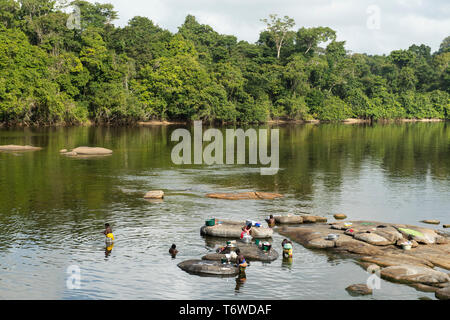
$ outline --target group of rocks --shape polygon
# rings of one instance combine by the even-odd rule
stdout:
[[[82,146],[84,147],[79,147],[75,148],[70,151],[66,149],[60,150],[60,153],[66,156],[75,157],[93,157],[106,156],[110,155],[114,152],[109,149],[98,147],[86,147]],[[23,152],[43,150],[41,147],[36,147],[28,145],[23,146],[21,145],[0,145],[0,151],[7,152]]]
[[[448,270],[450,269],[450,240],[448,236],[435,230],[426,228],[408,225],[385,223],[373,221],[352,221],[348,222],[335,222],[327,224],[316,224],[307,226],[285,227],[278,229],[279,233],[311,249],[330,250],[356,259],[361,266],[366,269],[376,270],[382,278],[391,281],[410,285],[421,291],[434,292],[439,299],[450,298],[450,278],[448,273],[433,269],[437,267]],[[348,287],[349,290],[365,288],[363,284],[355,287]]]

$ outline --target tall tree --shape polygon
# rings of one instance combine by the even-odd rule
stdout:
[[[281,50],[282,47],[290,30],[295,26],[295,20],[285,15],[283,19],[279,18],[277,14],[270,14],[269,19],[265,18],[260,20],[265,23],[266,23],[268,32],[271,34],[275,42],[277,53],[277,59],[279,59]]]

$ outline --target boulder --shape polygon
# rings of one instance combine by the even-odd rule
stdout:
[[[444,223],[443,228],[450,228],[450,224],[445,224]]]
[[[62,149],[58,152],[61,153],[66,153],[69,151],[66,149]]]
[[[372,289],[371,289],[365,284],[353,284],[355,285],[351,285],[345,289],[351,294],[349,295],[355,296],[364,295],[368,295],[372,294]]]
[[[290,215],[286,216],[274,216],[276,223],[281,224],[302,224],[303,222],[303,217],[301,216]]]
[[[334,214],[334,218],[338,220],[342,220],[347,218],[348,217],[344,214]]]
[[[203,235],[207,235],[216,237],[233,238],[240,238],[242,231],[242,227],[244,227],[246,223],[238,224],[233,224],[224,223],[220,224],[217,224],[213,226],[202,226],[200,232]],[[253,238],[268,238],[272,237],[273,233],[273,229],[264,227],[252,227],[250,233]]]
[[[145,199],[163,199],[164,197],[164,192],[161,190],[155,190],[151,191],[148,191],[144,196]]]
[[[283,195],[274,193],[258,192],[244,192],[240,193],[211,193],[206,195],[206,197],[218,199],[235,200],[257,200],[262,199],[266,200],[266,199],[270,200],[278,198],[283,197]]]
[[[408,284],[419,283],[427,285],[434,285],[440,283],[446,283],[450,281],[449,277],[446,273],[432,269],[432,268],[415,265],[401,264],[403,265],[391,266],[381,269],[381,277],[388,280],[398,282],[404,283]]]
[[[78,155],[96,156],[105,155],[109,155],[113,153],[113,151],[105,148],[97,147],[78,147],[72,150],[72,152],[74,152]]]
[[[434,230],[430,229],[417,227],[413,226],[406,226],[404,227],[399,227],[397,228],[400,233],[406,238],[411,239],[423,244],[432,244],[436,243],[436,240],[441,237],[441,236],[437,234]]]
[[[19,145],[3,145],[1,146],[0,147],[0,151],[22,152],[27,151],[35,151],[43,149],[40,147],[36,147],[28,145],[23,146]]]
[[[318,216],[306,215],[302,215],[303,223],[317,223],[321,222],[325,223],[327,222],[327,218]]]
[[[450,285],[449,285],[445,287],[437,290],[435,293],[436,298],[440,299],[441,300],[450,300]]]
[[[245,259],[249,261],[257,261],[270,262],[276,260],[279,256],[278,252],[272,248],[266,252],[253,243],[251,244],[237,243],[237,247],[241,252]],[[225,254],[217,253],[211,253],[202,257],[203,260],[221,261],[222,258],[225,258]]]
[[[180,263],[176,266],[189,273],[200,275],[211,276],[235,276],[239,274],[239,268],[232,264],[222,264],[221,262],[205,260],[188,260]]]

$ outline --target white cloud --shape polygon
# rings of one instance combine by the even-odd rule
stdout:
[[[148,17],[160,26],[173,32],[177,32],[178,28],[183,22],[187,14],[192,14],[197,17],[199,22],[212,26],[218,33],[233,34],[240,40],[256,42],[259,36],[259,32],[264,29],[264,24],[259,20],[266,17],[271,13],[276,13],[282,16],[287,15],[295,19],[297,29],[303,26],[309,27],[316,26],[327,26],[337,31],[338,40],[346,40],[346,48],[354,52],[363,52],[371,54],[387,54],[391,51],[402,48],[407,48],[412,44],[425,44],[430,46],[433,51],[437,50],[442,40],[450,34],[450,2],[446,0],[425,1],[421,0],[317,0],[313,1],[299,0],[220,0],[126,0],[95,0],[105,3],[113,3],[119,14],[119,20],[116,24],[122,26],[126,25],[129,19],[137,15]],[[378,6],[380,10],[380,30],[367,28],[367,20],[370,14],[366,11],[369,6]]]

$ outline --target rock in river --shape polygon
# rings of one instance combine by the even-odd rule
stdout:
[[[278,224],[302,224],[303,222],[303,217],[301,216],[292,215],[288,215],[286,216],[274,216],[275,222]]]
[[[365,284],[353,284],[355,285],[351,285],[345,289],[350,293],[350,295],[354,296],[363,295],[368,295],[372,294],[372,289],[371,289]]]
[[[219,221],[223,223],[212,226],[207,226],[205,225],[201,227],[200,233],[203,235],[207,235],[216,237],[233,238],[240,238],[242,231],[242,227],[246,226],[245,225],[245,221],[241,223],[232,221],[234,222]],[[250,233],[253,238],[268,238],[272,237],[273,233],[273,229],[264,227],[252,227]]]
[[[234,200],[257,200],[261,199],[266,200],[270,200],[278,198],[283,197],[283,195],[275,193],[259,192],[243,192],[241,193],[215,193],[207,194],[206,197],[219,199]]]
[[[429,285],[433,285],[450,282],[449,276],[445,272],[438,271],[428,267],[413,265],[402,264],[402,265],[386,267],[381,270],[381,277],[388,280],[409,284],[414,283],[419,283]]]
[[[163,199],[164,197],[164,192],[161,190],[155,190],[151,191],[148,191],[144,196],[145,199]]]
[[[342,220],[347,218],[348,217],[344,214],[334,214],[334,218],[338,220]]]
[[[18,145],[3,145],[1,146],[0,147],[0,151],[20,152],[29,151],[35,151],[40,150],[43,148],[26,145],[24,146]]]
[[[107,156],[111,155],[114,151],[105,148],[97,147],[78,147],[70,151],[65,150],[67,149],[60,150],[60,153],[66,156],[84,158]]]
[[[72,152],[74,152],[78,155],[108,155],[112,154],[113,151],[105,148],[97,147],[78,147],[72,150]]]
[[[251,243],[249,244],[241,243],[237,243],[237,247],[241,252],[245,259],[249,261],[258,261],[269,262],[273,261],[277,259],[279,255],[277,251],[272,248],[268,251],[264,251],[255,244]],[[225,254],[215,253],[209,253],[201,258],[205,260],[210,260],[219,261],[223,258],[225,258]]]
[[[438,220],[423,220],[420,222],[424,223],[429,224],[439,225],[440,223],[440,221]]]
[[[205,260],[188,260],[182,262],[178,264],[178,267],[185,271],[189,273],[200,275],[209,276],[221,276],[225,277],[230,276],[234,276],[239,274],[239,268],[232,264],[222,264],[221,262]]]
[[[404,225],[371,221],[353,221],[349,222],[339,222],[328,224],[318,224],[302,225],[295,227],[283,227],[278,229],[279,233],[309,248],[331,250],[359,260],[360,264],[365,266],[375,264],[382,268],[381,275],[384,279],[396,282],[405,283],[423,291],[434,291],[450,285],[449,274],[433,269],[437,267],[450,270],[450,245],[449,236],[436,233],[435,230],[408,225]],[[403,250],[399,245],[408,241],[412,244],[411,250]]]
[[[435,293],[436,298],[443,300],[450,300],[450,285],[449,285],[445,287],[437,290]]]

